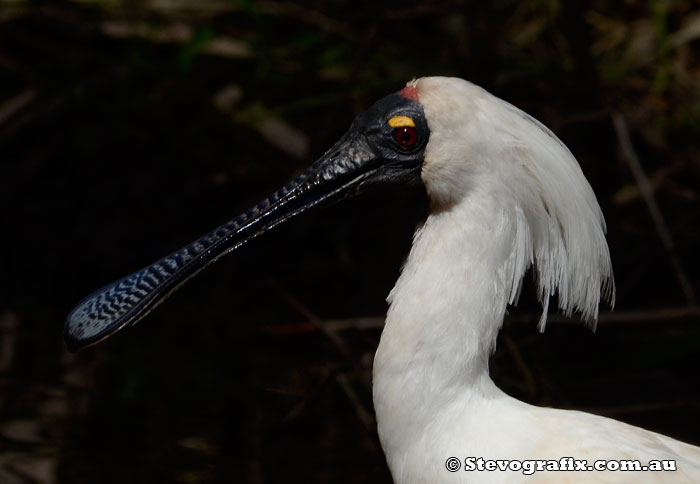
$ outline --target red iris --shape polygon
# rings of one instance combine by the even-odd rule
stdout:
[[[399,127],[401,128],[396,128],[393,132],[394,139],[399,145],[405,148],[411,148],[416,144],[418,137],[416,129],[413,127]]]

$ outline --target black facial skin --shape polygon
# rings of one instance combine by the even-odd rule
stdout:
[[[73,351],[98,343],[125,327],[137,323],[181,285],[209,264],[268,230],[311,208],[353,196],[372,186],[390,183],[418,183],[429,132],[421,104],[397,94],[392,94],[376,102],[369,110],[357,116],[347,133],[317,161],[301,175],[241,215],[229,221],[183,248],[144,268],[98,290],[77,304],[68,316],[65,326],[65,336],[68,349]],[[387,123],[393,116],[406,116],[414,120],[417,139],[410,147],[403,146],[394,138],[394,129]]]

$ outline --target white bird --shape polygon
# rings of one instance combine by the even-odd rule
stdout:
[[[567,316],[576,313],[594,326],[602,296],[614,300],[614,285],[603,216],[591,188],[572,154],[551,131],[522,111],[469,82],[454,78],[431,77],[410,81],[404,90],[386,97],[358,117],[344,137],[302,175],[247,212],[182,249],[88,296],[70,313],[66,326],[67,344],[73,349],[96,343],[140,319],[181,284],[211,262],[267,230],[318,204],[358,193],[372,184],[422,181],[430,199],[430,213],[415,234],[412,248],[399,278],[388,299],[390,305],[374,364],[373,394],[380,440],[395,483],[636,482],[700,482],[700,448],[607,418],[580,412],[537,407],[516,400],[498,389],[489,376],[488,363],[508,305],[516,304],[525,272],[533,268],[543,312],[539,327],[544,330],[550,296],[558,295],[559,307]],[[670,461],[676,470],[623,471],[625,459],[647,466],[651,461]],[[603,470],[573,470],[579,466],[600,465]]]

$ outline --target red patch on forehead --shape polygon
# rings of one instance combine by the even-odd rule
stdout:
[[[398,92],[398,94],[405,98],[406,98],[413,101],[419,102],[418,90],[414,87],[405,87],[405,88]]]

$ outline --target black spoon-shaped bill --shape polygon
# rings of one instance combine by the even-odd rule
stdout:
[[[73,351],[98,343],[125,327],[138,322],[181,285],[211,263],[268,230],[318,205],[352,196],[367,186],[379,182],[411,180],[418,179],[423,150],[427,141],[427,126],[422,118],[423,112],[419,103],[394,94],[379,101],[369,110],[358,117],[343,138],[301,175],[241,215],[227,222],[195,241],[146,267],[101,288],[78,303],[68,316],[65,326],[65,336],[68,348]],[[411,114],[418,121],[423,132],[421,137],[416,136],[408,147],[402,137],[396,138],[386,120],[395,112]]]

